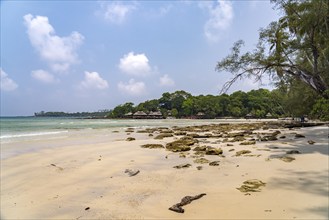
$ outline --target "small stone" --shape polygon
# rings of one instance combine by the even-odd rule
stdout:
[[[298,132],[295,136],[295,138],[305,138],[305,136],[301,134],[298,134]]]
[[[312,145],[315,143],[316,143],[316,142],[312,140],[308,140],[308,142],[311,146]]]
[[[237,151],[236,154],[236,156],[240,156],[244,154],[248,154],[252,152],[249,150],[240,150],[242,151]]]
[[[209,163],[209,166],[219,166],[220,165],[220,161],[213,161]]]
[[[244,141],[246,142],[241,142],[240,145],[252,145],[256,144],[256,141]]]
[[[125,172],[126,173],[130,176],[128,177],[131,177],[136,175],[141,171],[137,170],[126,169]]]
[[[161,144],[145,144],[140,146],[143,148],[155,149],[158,148],[163,148],[165,147]]]
[[[187,163],[185,164],[181,164],[173,167],[173,168],[180,169],[184,168],[188,168],[192,166],[192,165]]]
[[[136,139],[132,137],[129,137],[125,140],[128,141],[132,141],[136,140]]]
[[[279,159],[285,162],[293,162],[291,161],[295,160],[295,158],[287,156],[282,156],[284,157],[280,157]]]
[[[297,150],[291,150],[286,152],[288,154],[299,154],[301,153]]]
[[[209,160],[208,160],[204,158],[197,158],[199,159],[196,159],[192,162],[196,163],[203,164],[209,163]]]

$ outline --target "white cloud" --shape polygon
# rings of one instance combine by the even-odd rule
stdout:
[[[166,73],[164,76],[160,77],[160,85],[163,86],[174,86],[175,84],[174,80],[170,78]]]
[[[80,33],[76,32],[72,32],[70,36],[64,37],[60,37],[55,34],[55,31],[51,24],[49,24],[48,17],[42,16],[35,16],[28,14],[24,16],[25,24],[27,28],[27,32],[31,43],[33,47],[37,50],[41,58],[47,61],[53,71],[60,72],[64,72],[68,70],[72,64],[78,63],[78,56],[76,51],[83,42],[84,38]]]
[[[93,89],[106,89],[110,86],[108,86],[108,82],[102,78],[100,76],[97,72],[89,72],[85,71],[85,77],[84,81],[82,81],[80,85],[81,85],[82,88]]]
[[[4,91],[12,91],[18,88],[18,87],[17,83],[7,76],[9,75],[3,71],[1,67],[0,69],[0,89]]]
[[[53,75],[48,72],[44,70],[40,70],[42,69],[38,70],[35,70],[31,72],[31,76],[35,79],[45,83],[54,83],[59,81],[53,76]]]
[[[121,91],[130,95],[136,96],[144,94],[145,92],[146,91],[144,82],[135,82],[135,80],[134,79],[130,79],[128,83],[119,82],[118,85],[118,89]]]
[[[150,74],[151,72],[151,68],[149,65],[149,61],[145,54],[138,54],[134,55],[134,52],[129,52],[128,54],[124,55],[124,57],[120,59],[119,68],[121,71],[126,73],[130,75],[137,76],[145,76]]]
[[[215,42],[219,40],[220,35],[222,31],[227,29],[230,25],[233,19],[234,15],[233,10],[232,3],[228,1],[218,0],[216,4],[215,5],[211,2],[202,2],[200,5],[201,8],[206,9],[209,14],[210,17],[206,23],[204,27],[204,31],[206,38],[210,41]]]
[[[134,10],[136,9],[136,5],[134,4],[124,4],[121,2],[100,2],[101,8],[101,12],[100,12],[104,18],[106,20],[112,23],[116,24],[120,24],[124,22],[129,14]]]

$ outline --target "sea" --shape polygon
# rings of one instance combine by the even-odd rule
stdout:
[[[134,128],[139,129],[155,127],[185,126],[218,123],[230,123],[245,122],[244,118],[240,120],[216,119],[207,120],[179,119],[149,119],[145,120],[139,119],[90,119],[59,117],[0,117],[0,139],[1,159],[5,159],[9,157],[42,149],[56,147],[70,146],[74,145],[79,146],[81,143],[88,144],[100,143],[114,140],[121,137],[121,138],[128,137],[124,131],[128,128]]]

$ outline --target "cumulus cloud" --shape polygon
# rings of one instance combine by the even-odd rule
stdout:
[[[12,91],[18,88],[18,87],[17,83],[10,78],[9,78],[8,74],[3,71],[1,67],[0,69],[0,89],[4,91]]]
[[[215,4],[215,5],[211,2],[202,2],[202,4],[200,4],[200,7],[206,10],[209,14],[209,18],[207,22],[205,23],[204,28],[204,32],[207,39],[213,42],[215,42],[219,40],[220,35],[222,31],[227,29],[230,25],[233,19],[234,15],[233,10],[232,3],[228,1],[218,0]]]
[[[166,73],[164,76],[160,77],[160,86],[174,86],[175,84],[174,80],[170,78]]]
[[[145,92],[146,91],[144,82],[137,82],[133,79],[130,79],[128,83],[119,82],[118,85],[118,89],[121,91],[130,95],[136,96],[144,94]]]
[[[48,62],[53,71],[60,72],[64,72],[68,70],[72,64],[74,64],[78,62],[77,48],[83,43],[84,37],[80,33],[76,32],[72,32],[69,36],[65,37],[60,37],[55,34],[55,30],[49,22],[48,17],[42,16],[34,16],[30,14],[24,15],[24,23],[27,28],[27,33],[30,41],[32,45],[37,51],[42,59]]]
[[[40,70],[42,69],[38,70],[35,70],[31,72],[31,76],[35,79],[44,83],[54,83],[59,81],[53,76],[53,75],[48,72],[44,70]]]
[[[128,3],[123,4],[122,2],[100,2],[101,10],[100,14],[101,13],[105,20],[115,24],[120,24],[124,22],[129,14],[134,10],[136,9],[136,5],[133,3],[132,3],[126,4]]]
[[[99,90],[107,89],[109,86],[107,81],[100,77],[100,75],[96,72],[89,72],[85,71],[85,78],[80,84],[82,88],[91,89],[101,89]]]
[[[135,56],[134,52],[129,52],[128,54],[124,55],[124,57],[120,59],[119,68],[121,71],[130,75],[137,76],[145,76],[150,74],[151,72],[151,68],[149,64],[149,61],[145,54],[136,54]]]

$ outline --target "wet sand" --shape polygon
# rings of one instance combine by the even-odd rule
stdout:
[[[240,145],[241,142],[223,142],[223,138],[198,138],[199,142],[193,147],[205,145],[223,149],[223,155],[205,155],[201,157],[211,161],[219,161],[219,166],[211,166],[207,163],[203,164],[195,163],[194,159],[201,158],[192,150],[184,152],[185,157],[180,156],[179,152],[174,153],[165,149],[150,149],[140,148],[144,144],[166,144],[182,136],[177,136],[156,140],[147,133],[132,132],[128,135],[123,131],[110,134],[114,137],[112,141],[90,143],[80,139],[79,145],[69,145],[41,150],[8,158],[1,161],[1,219],[328,219],[329,210],[329,183],[328,126],[320,126],[300,129],[273,129],[253,132],[255,137],[257,133],[280,131],[279,137],[286,136],[275,141],[257,141],[250,145]],[[196,195],[206,193],[203,197],[184,206],[185,213],[178,213],[168,210],[173,205],[180,202],[183,197]],[[258,192],[242,192],[237,189],[242,186],[245,180],[259,180],[267,184],[260,187]],[[176,169],[172,167],[187,163],[191,164],[189,168]],[[252,152],[236,157],[236,152],[247,149]],[[125,169],[141,171],[133,176],[129,176]],[[296,159],[290,162],[285,162],[279,158],[286,156]],[[297,150],[300,154],[286,154],[292,150]],[[296,138],[296,133],[304,135],[304,138]],[[137,140],[127,141],[126,137],[133,137]],[[316,143],[310,144],[310,139]]]

